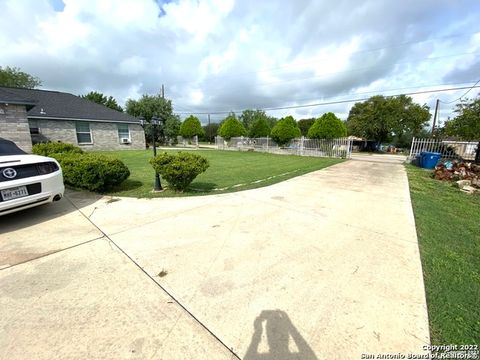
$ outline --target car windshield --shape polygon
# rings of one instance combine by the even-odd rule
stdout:
[[[9,155],[22,155],[27,153],[25,152],[18,147],[14,142],[0,138],[0,156]]]

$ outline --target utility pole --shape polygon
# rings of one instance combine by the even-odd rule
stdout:
[[[161,134],[162,143],[164,144],[166,140],[165,133],[165,126],[166,118],[165,118],[162,116],[160,120],[161,122],[161,131],[160,136]],[[161,87],[161,96],[163,100],[165,98],[164,89],[164,84],[162,84]]]
[[[211,143],[211,136],[214,134],[211,134],[210,121],[210,114],[208,114],[208,139],[209,143]]]
[[[438,100],[437,98],[436,103],[435,109],[433,122],[432,127],[431,136],[433,137],[435,129],[436,122],[437,118],[437,114],[439,105],[439,98]]]

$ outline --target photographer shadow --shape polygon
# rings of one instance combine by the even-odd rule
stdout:
[[[254,320],[254,333],[250,344],[244,357],[244,360],[291,360],[295,359],[310,360],[318,360],[313,351],[294,326],[286,313],[280,310],[265,310]]]

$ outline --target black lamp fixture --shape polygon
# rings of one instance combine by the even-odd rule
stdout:
[[[156,155],[156,133],[157,127],[160,123],[158,118],[154,116],[151,120],[150,123],[152,126],[152,136],[153,148],[153,152],[154,158]],[[163,189],[161,185],[159,173],[155,171],[154,192],[159,192],[163,191]],[[148,123],[145,119],[144,117],[139,117],[139,121],[141,126],[145,129],[145,127]]]

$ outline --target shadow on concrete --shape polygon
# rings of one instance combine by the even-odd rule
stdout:
[[[63,197],[60,201],[34,207],[9,214],[0,216],[0,234],[3,234],[30,227],[61,217],[77,210],[74,205],[70,202],[68,198],[80,198],[82,207],[92,204],[100,199],[101,195],[81,191],[66,190],[65,195],[67,198]],[[39,237],[43,235],[40,233]]]
[[[74,192],[67,190],[64,197],[60,201],[38,206],[6,215],[0,216],[0,270],[4,269],[61,251],[103,237],[102,233],[83,216],[77,209],[90,204],[98,200],[101,196],[85,192]],[[72,205],[71,196],[76,198]]]
[[[254,333],[248,349],[243,360],[288,360],[292,359],[313,360],[318,360],[313,351],[294,326],[286,313],[280,310],[265,310],[254,320]]]

